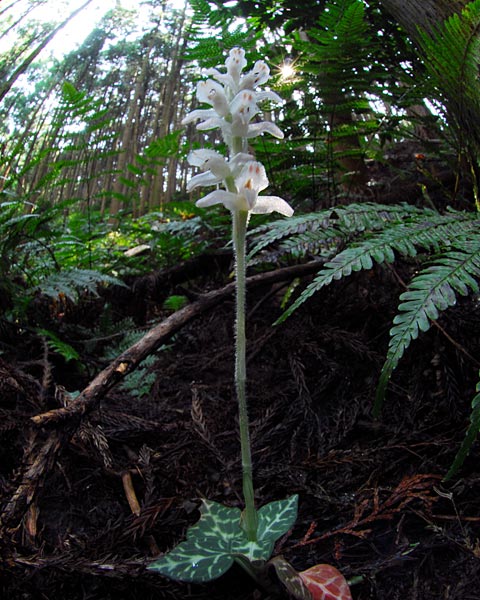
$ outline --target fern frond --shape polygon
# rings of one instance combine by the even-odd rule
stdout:
[[[332,208],[308,214],[295,216],[287,220],[279,220],[257,228],[251,231],[249,236],[256,240],[254,245],[249,254],[249,260],[265,248],[284,238],[311,234],[318,239],[327,240],[334,237],[344,240],[348,235],[362,232],[366,230],[374,231],[383,228],[386,223],[398,221],[410,216],[430,214],[408,204],[392,205],[386,205],[365,202]]]
[[[447,107],[453,131],[458,133],[460,144],[474,150],[477,157],[480,144],[480,129],[478,125],[478,115],[480,111],[480,85],[478,75],[478,58],[480,47],[480,0],[475,0],[466,4],[461,12],[457,12],[447,19],[432,33],[422,32],[419,41],[425,57],[424,63],[438,92],[438,98],[443,105]],[[476,198],[477,210],[480,203]]]
[[[423,33],[419,39],[427,58],[426,65],[430,72],[445,91],[461,105],[468,98],[478,104],[478,33],[480,26],[480,0],[473,0],[462,11],[451,16],[432,34]]]
[[[472,410],[470,417],[470,423],[461,446],[451,466],[443,481],[447,481],[455,475],[462,465],[465,459],[469,453],[472,446],[475,441],[480,430],[480,381],[478,381],[476,387],[476,394],[473,399],[471,404]]]
[[[248,261],[265,248],[284,238],[296,235],[301,235],[308,231],[322,233],[329,223],[329,216],[332,210],[327,210],[319,213],[312,213],[305,215],[294,216],[289,219],[280,219],[269,224],[256,228],[249,233],[249,237],[253,237],[256,241],[248,256]]]
[[[478,223],[471,214],[452,212],[446,215],[439,215],[432,211],[425,211],[424,215],[412,213],[402,222],[393,222],[387,224],[382,232],[373,234],[367,234],[363,240],[350,245],[327,263],[316,277],[278,321],[282,322],[312,295],[333,281],[348,276],[353,272],[372,269],[374,263],[392,263],[395,259],[395,252],[406,257],[416,257],[418,247],[439,252],[441,244],[447,246],[450,240],[455,241],[459,235],[466,235],[470,230],[478,228]]]
[[[44,329],[38,329],[37,332],[42,336],[46,338],[46,342],[50,350],[58,354],[64,358],[66,362],[74,360],[76,361],[80,359],[80,355],[71,345],[64,341],[59,338],[56,334],[51,331]]]
[[[37,289],[42,293],[55,299],[60,293],[72,300],[76,300],[81,292],[86,292],[94,295],[98,295],[98,286],[108,284],[113,285],[126,286],[123,282],[117,278],[94,270],[73,268],[54,273],[46,277],[38,283]]]
[[[401,295],[398,313],[393,322],[394,326],[390,332],[390,339],[387,357],[381,372],[377,389],[374,411],[377,416],[380,411],[385,395],[386,387],[394,370],[412,341],[418,337],[420,331],[425,332],[431,327],[431,323],[437,319],[440,313],[456,303],[457,294],[467,296],[470,290],[478,293],[479,289],[476,279],[480,277],[480,242],[470,244],[464,243],[461,250],[453,250],[444,254],[436,262],[420,272],[412,281],[408,290]]]

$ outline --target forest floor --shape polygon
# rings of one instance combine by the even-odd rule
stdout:
[[[458,474],[448,482],[442,482],[466,433],[478,373],[480,350],[480,304],[477,298],[465,299],[443,314],[437,325],[412,344],[393,376],[380,420],[372,417],[373,400],[402,286],[414,264],[401,263],[354,275],[319,292],[281,326],[271,327],[280,312],[285,283],[259,283],[248,290],[248,389],[257,505],[299,494],[299,515],[294,527],[274,549],[300,571],[318,563],[331,563],[352,581],[353,600],[478,600],[480,587],[480,448],[475,445]],[[84,388],[109,361],[100,357],[98,340],[93,352],[85,344],[82,369],[74,360],[66,363],[38,347],[27,331],[15,331],[0,363],[0,497],[2,509],[0,548],[0,598],[7,600],[148,600],[152,599],[235,600],[272,598],[236,566],[218,580],[204,584],[177,584],[145,569],[150,561],[182,540],[188,526],[196,522],[201,497],[233,506],[241,506],[241,473],[233,381],[233,297],[228,295],[184,324],[156,352],[134,387],[113,385],[86,409],[40,425],[30,418],[76,402],[65,392]],[[142,321],[169,319],[158,308],[158,296],[172,293],[152,277],[142,282]],[[99,313],[97,298],[64,316],[66,330],[90,326]],[[229,283],[229,263],[212,278],[190,282],[198,294]],[[123,317],[121,301],[116,308],[119,323]]]

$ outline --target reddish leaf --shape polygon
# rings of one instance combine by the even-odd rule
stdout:
[[[352,598],[347,582],[341,573],[333,566],[326,564],[319,564],[299,573],[299,574],[312,596],[313,600],[352,600]]]

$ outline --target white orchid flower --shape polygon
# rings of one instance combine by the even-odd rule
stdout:
[[[206,82],[200,82],[196,92],[199,100],[209,103],[214,107],[211,109],[198,109],[191,112],[183,119],[182,124],[186,124],[195,120],[204,120],[196,126],[198,130],[208,130],[218,128],[224,129],[224,125],[232,123],[239,122],[246,126],[253,117],[261,111],[256,104],[254,92],[247,90],[242,91],[234,97],[232,101],[228,104],[225,96],[221,90],[221,86],[215,82],[209,80]],[[205,86],[201,86],[202,83],[208,84]]]
[[[246,65],[245,52],[240,48],[233,48],[225,62],[226,73],[221,73],[216,69],[207,69],[206,74],[212,77],[197,84],[197,97],[200,102],[208,104],[213,108],[203,109],[197,109],[188,114],[181,123],[185,125],[194,121],[200,121],[195,127],[200,131],[220,129],[225,140],[233,152],[246,149],[246,140],[256,137],[264,133],[268,133],[277,138],[282,139],[284,135],[275,124],[269,121],[264,121],[252,123],[252,119],[261,112],[257,103],[267,100],[277,103],[283,101],[275,92],[267,90],[261,91],[255,88],[269,80],[270,74],[269,68],[263,60],[257,61],[252,70],[242,76],[242,71]],[[239,143],[240,138],[245,141]]]
[[[261,85],[267,82],[270,77],[270,70],[266,63],[260,60],[256,62],[252,70],[245,74],[241,79],[239,87],[241,89],[255,89],[257,85]]]
[[[266,122],[250,123],[253,117],[257,115],[260,111],[256,103],[255,94],[252,90],[244,90],[238,94],[231,103],[231,107],[232,121],[224,123],[222,129],[226,138],[239,137],[249,139],[266,132],[280,139],[284,137],[282,132],[273,122]]]
[[[270,74],[269,68],[264,61],[260,60],[256,62],[251,70],[241,75],[247,63],[244,50],[240,48],[233,48],[225,62],[225,72],[221,72],[217,69],[207,69],[206,74],[209,78],[197,84],[197,97],[200,102],[208,104],[210,108],[194,110],[183,119],[182,124],[198,121],[196,128],[201,131],[220,129],[231,155],[230,161],[214,150],[198,150],[191,152],[188,158],[191,165],[199,167],[203,172],[192,177],[187,186],[188,193],[200,186],[222,185],[223,189],[216,190],[197,201],[198,206],[210,206],[216,204],[224,204],[229,210],[249,213],[269,213],[275,211],[287,216],[293,215],[293,209],[282,199],[276,196],[262,196],[258,194],[268,186],[268,182],[263,165],[253,160],[253,156],[247,153],[249,139],[267,133],[282,140],[284,134],[277,125],[270,121],[253,120],[260,114],[259,103],[263,101],[282,102],[281,98],[273,91],[256,89],[268,81]]]
[[[230,111],[229,103],[225,94],[224,87],[217,82],[210,79],[199,82],[197,85],[197,97],[199,101],[209,104],[212,106],[217,114],[223,117],[227,116]]]
[[[255,93],[250,90],[244,90],[235,96],[235,97],[230,104],[230,114],[232,115],[232,119],[237,119],[247,125],[253,117],[260,112],[255,100]]]
[[[229,94],[231,98],[240,90],[240,81],[241,73],[247,63],[244,50],[240,48],[233,48],[230,52],[228,57],[225,62],[227,73],[224,74],[219,72],[218,69],[212,68],[205,71],[206,75],[214,77],[219,82],[227,88],[229,88]]]
[[[278,196],[259,196],[259,192],[263,191],[268,186],[269,182],[262,164],[255,161],[249,161],[242,169],[235,181],[235,185],[237,189],[237,193],[219,189],[208,194],[196,202],[196,205],[200,207],[207,207],[218,204],[222,204],[231,211],[242,211],[255,214],[266,214],[274,211],[289,217],[293,214],[293,210],[287,202]]]
[[[227,73],[232,79],[237,86],[238,86],[240,79],[241,73],[244,68],[247,64],[247,60],[245,58],[245,52],[242,48],[236,47],[229,51],[229,57],[225,60],[225,65],[227,69]]]
[[[187,185],[188,193],[197,187],[215,185],[227,180],[231,178],[232,180],[239,175],[242,167],[248,162],[253,160],[253,156],[245,153],[237,153],[228,163],[223,155],[213,150],[205,149],[191,151],[187,159],[192,166],[197,166],[204,172],[194,176],[190,180]]]

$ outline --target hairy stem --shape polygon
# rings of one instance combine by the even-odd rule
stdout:
[[[253,541],[257,540],[257,516],[255,508],[251,451],[246,393],[246,342],[245,325],[246,255],[245,251],[248,216],[247,211],[232,211],[233,217],[233,238],[235,253],[236,294],[235,345],[235,385],[239,410],[239,423],[243,481],[243,491],[245,506],[242,521],[242,526],[246,533],[249,540]]]

